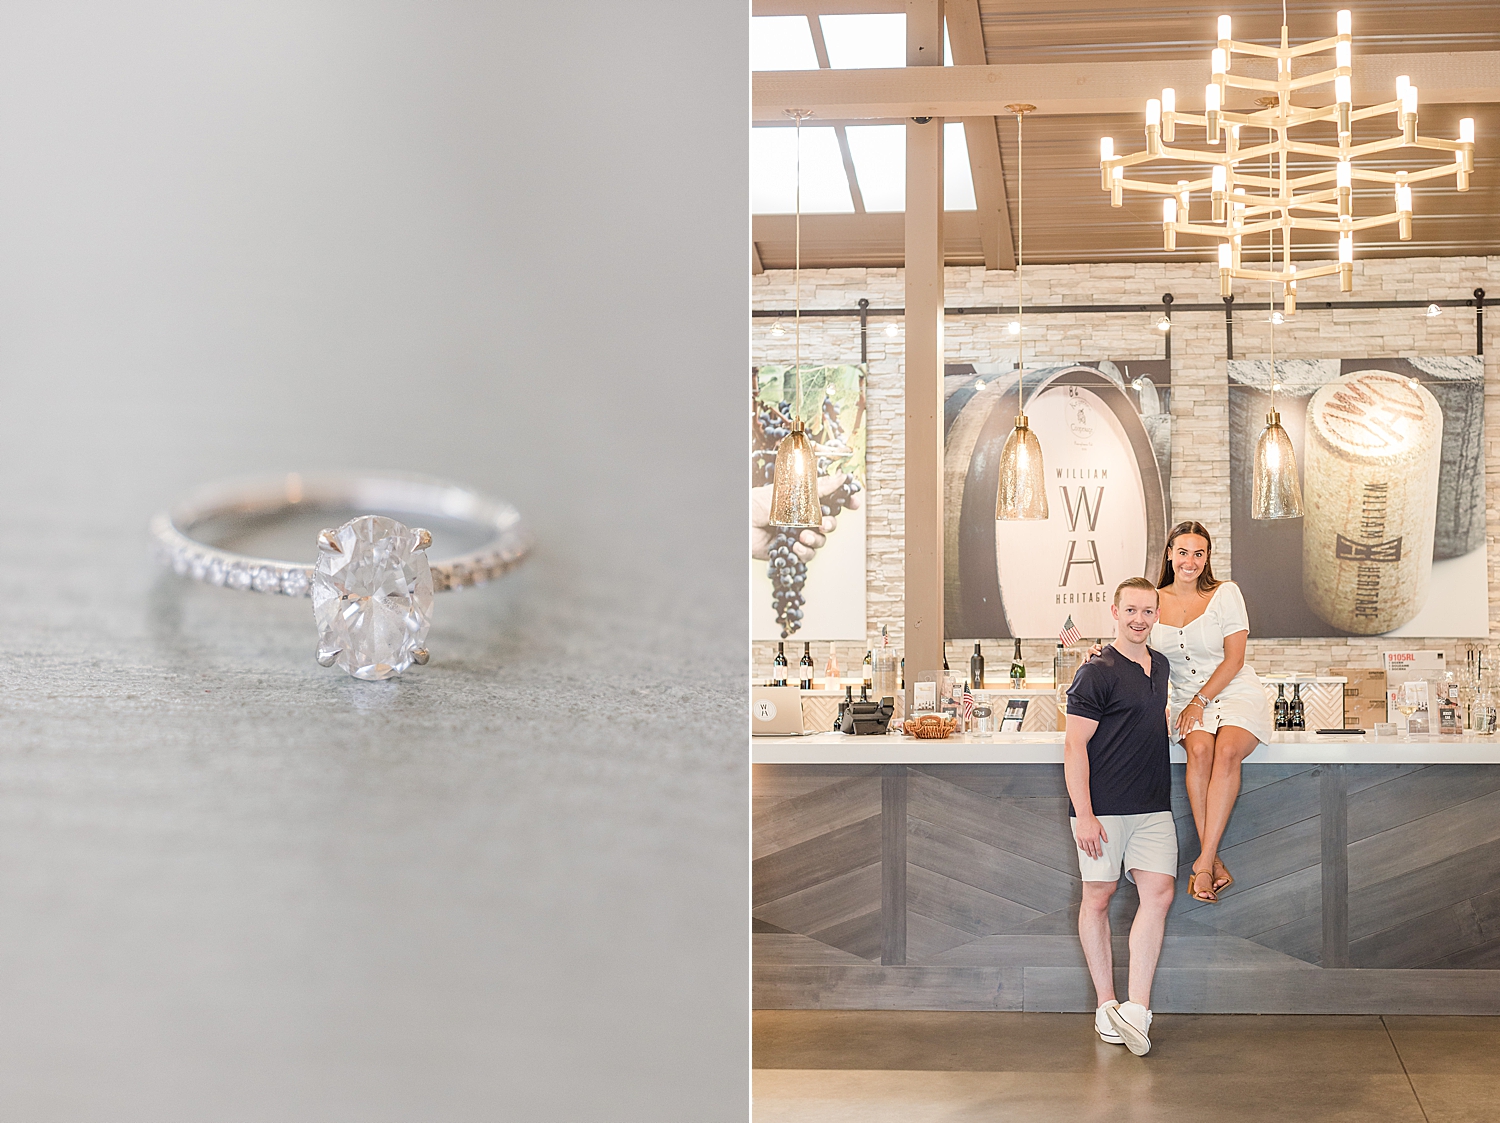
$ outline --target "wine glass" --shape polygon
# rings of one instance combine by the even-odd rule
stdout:
[[[1405,720],[1401,732],[1403,740],[1410,740],[1411,734],[1410,723],[1411,715],[1416,712],[1419,707],[1419,698],[1414,683],[1405,683],[1402,688],[1396,708],[1403,714]]]

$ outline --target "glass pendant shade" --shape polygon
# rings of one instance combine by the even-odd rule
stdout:
[[[1041,446],[1036,436],[1029,428],[1026,415],[1017,416],[1015,427],[1008,438],[1001,455],[999,485],[995,517],[999,520],[1046,520],[1049,514]]]
[[[1253,462],[1253,493],[1251,517],[1258,520],[1300,518],[1304,514],[1303,505],[1292,442],[1279,421],[1279,414],[1273,411],[1267,415],[1267,425],[1258,439]]]
[[[772,525],[793,528],[816,528],[821,526],[821,509],[818,494],[817,456],[800,422],[795,422],[791,432],[778,444],[773,482],[770,521]]]

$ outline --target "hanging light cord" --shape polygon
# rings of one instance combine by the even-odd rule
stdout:
[[[1270,385],[1270,408],[1272,416],[1276,415],[1275,401],[1276,385],[1275,340],[1275,283],[1271,282],[1269,306],[1271,374]],[[1268,233],[1269,271],[1275,273],[1276,230],[1274,226]],[[1274,155],[1268,152],[1268,181],[1272,178]],[[1283,24],[1285,22],[1285,2],[1284,4]]]
[[[796,396],[793,430],[801,429],[801,417],[802,399],[800,373],[800,154],[800,131],[803,114],[800,110],[794,112],[796,133],[795,244],[794,256],[795,346],[794,378],[796,387]]]
[[[1024,416],[1024,291],[1023,271],[1024,257],[1024,188],[1023,184],[1024,162],[1024,150],[1022,134],[1023,114],[1017,112],[1018,134],[1017,187],[1018,214],[1017,245],[1018,321],[1018,412]]]

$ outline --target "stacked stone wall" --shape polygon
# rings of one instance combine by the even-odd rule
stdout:
[[[904,336],[887,334],[880,308],[899,308],[904,300],[901,269],[803,270],[802,307],[814,309],[856,309],[861,298],[870,300],[866,589],[868,647],[887,624],[894,644],[903,647]],[[1220,312],[1178,312],[1173,315],[1171,407],[1174,425],[1171,488],[1173,519],[1199,519],[1215,534],[1215,572],[1232,577],[1225,329]],[[1311,302],[1340,299],[1335,282],[1329,279],[1304,285],[1302,312],[1276,330],[1276,355],[1296,358],[1391,357],[1474,354],[1474,311],[1454,308],[1430,318],[1420,309],[1312,309]],[[1207,264],[1030,265],[1026,270],[1027,305],[1156,303],[1169,291],[1179,304],[1219,302],[1217,271]],[[1027,362],[1162,359],[1166,343],[1152,312],[1038,315],[1027,326]],[[1354,300],[1463,300],[1477,287],[1500,297],[1500,258],[1377,258],[1356,263]],[[1307,671],[1334,666],[1380,666],[1380,652],[1399,644],[1444,649],[1455,659],[1467,641],[1438,636],[1425,641],[1346,638],[1264,640],[1251,638],[1248,661],[1262,671]],[[1500,552],[1500,363],[1495,309],[1485,317],[1486,493],[1491,633],[1500,635]],[[948,362],[1001,363],[1015,360],[1016,342],[1006,329],[1011,316],[963,316],[945,321],[945,355]],[[858,362],[861,349],[857,318],[806,318],[801,329],[803,362]],[[956,266],[946,271],[947,307],[1015,304],[1015,273]],[[1262,297],[1238,286],[1234,338],[1235,358],[1268,358],[1270,348],[1269,290]],[[753,307],[787,310],[793,306],[791,271],[768,271],[753,278]],[[771,320],[760,318],[752,322],[752,362],[792,362],[793,340],[770,335]],[[1042,638],[1022,644],[1029,664],[1050,666],[1053,640]],[[775,645],[757,641],[750,652],[756,681],[765,676]],[[949,641],[957,667],[972,649],[973,638]],[[991,663],[1008,662],[1008,650],[985,644]],[[841,661],[864,654],[852,642],[840,644]],[[820,668],[828,650],[825,643],[814,646]]]

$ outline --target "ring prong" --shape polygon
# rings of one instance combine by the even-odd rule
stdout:
[[[414,528],[414,533],[417,535],[418,541],[417,549],[425,550],[431,545],[432,537],[430,531],[424,528]]]
[[[415,664],[425,666],[429,660],[429,651],[425,647],[417,650],[413,653],[413,660]]]
[[[326,668],[332,666],[340,653],[339,649],[319,649],[316,658],[319,665]]]
[[[344,551],[338,543],[335,530],[331,528],[321,530],[318,537],[318,547],[322,551],[340,554]]]

